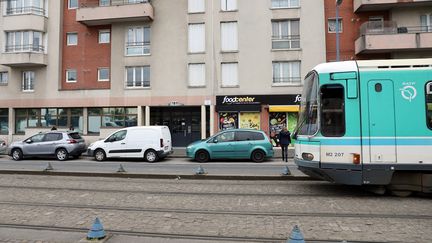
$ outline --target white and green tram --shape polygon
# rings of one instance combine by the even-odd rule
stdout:
[[[301,171],[309,175],[337,183],[351,185],[379,185],[379,191],[383,192],[387,189],[398,195],[409,195],[412,191],[432,192],[432,59],[395,59],[393,60],[374,60],[335,62],[317,65],[305,78],[298,124],[293,134],[297,140],[295,146],[295,162]]]

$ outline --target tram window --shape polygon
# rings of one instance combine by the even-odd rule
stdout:
[[[320,92],[321,98],[320,126],[322,135],[328,137],[340,137],[344,135],[346,128],[345,121],[344,98],[344,86],[337,84],[330,85],[323,85]]]
[[[432,130],[432,81],[429,81],[426,86],[426,119],[427,127]]]

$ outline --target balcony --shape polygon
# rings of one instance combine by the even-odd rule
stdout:
[[[383,22],[365,22],[360,28],[360,37],[355,42],[355,54],[366,53],[387,53],[403,51],[419,51],[432,50],[432,26],[402,27],[398,27],[395,21],[385,21]]]
[[[37,45],[15,45],[13,46],[6,46],[5,52],[0,55],[0,64],[11,67],[22,67],[43,66],[47,66],[47,56],[44,52],[44,47]]]
[[[430,0],[354,0],[354,12],[378,11],[387,10],[388,10],[394,7],[419,7],[432,6],[432,1]]]
[[[103,25],[111,24],[118,22],[141,21],[152,21],[154,17],[153,14],[153,7],[149,0],[108,0],[104,1],[94,0],[89,0],[82,4],[77,10],[76,17],[76,21],[80,22],[88,26]]]

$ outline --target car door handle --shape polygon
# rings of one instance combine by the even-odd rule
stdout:
[[[121,145],[125,145],[127,143],[121,143]]]

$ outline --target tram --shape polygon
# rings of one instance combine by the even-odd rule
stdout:
[[[353,185],[374,185],[378,193],[384,193],[387,189],[397,196],[408,196],[414,191],[432,193],[432,59],[394,59],[392,60],[366,60],[325,63],[317,65],[305,78],[298,123],[293,135],[296,140],[294,160],[300,170],[308,175],[340,184]]]

